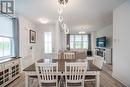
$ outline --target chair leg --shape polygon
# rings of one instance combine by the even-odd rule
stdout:
[[[58,83],[57,85],[58,82],[56,82],[56,87],[58,87]]]
[[[66,87],[67,87],[67,81],[66,83]]]
[[[82,87],[84,87],[84,82],[82,82]]]

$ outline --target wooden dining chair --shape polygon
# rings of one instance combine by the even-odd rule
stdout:
[[[64,59],[75,59],[75,52],[64,52]]]
[[[87,64],[85,63],[77,62],[73,63],[69,63],[65,62],[65,75],[66,83],[66,87],[84,87],[84,78],[87,68]]]
[[[58,87],[58,63],[36,63],[36,70],[38,78],[39,86],[40,87]]]
[[[98,68],[102,69],[102,67],[104,62],[104,58],[99,56],[96,56],[93,60],[93,64],[97,66]]]
[[[102,69],[103,64],[104,60],[103,58],[99,56],[99,57],[96,56],[93,60],[93,64],[97,66],[98,68]],[[85,83],[87,81],[91,82],[89,81],[94,82],[96,80],[96,76],[94,75],[92,74],[94,73],[89,73],[85,75]],[[93,85],[94,85],[94,84],[93,83]]]

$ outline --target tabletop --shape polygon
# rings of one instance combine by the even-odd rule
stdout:
[[[64,66],[65,68],[65,62],[87,62],[87,60],[85,59],[41,59],[36,62],[41,63],[54,63],[58,62],[58,71],[60,72],[64,72],[65,70]],[[88,61],[87,71],[101,71],[101,69],[97,67],[97,66],[92,63],[92,61]],[[35,63],[31,65],[24,69],[23,71],[31,71],[29,72],[33,71],[32,72],[35,71],[36,71],[35,64]]]

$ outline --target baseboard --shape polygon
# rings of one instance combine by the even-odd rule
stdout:
[[[112,77],[114,78],[127,87],[128,87],[125,82],[124,82],[117,77],[117,76],[112,73]]]

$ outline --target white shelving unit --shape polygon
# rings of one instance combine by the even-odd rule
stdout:
[[[0,87],[4,87],[5,86],[15,79],[20,76],[20,59],[13,59],[13,60],[2,63],[0,63]]]
[[[104,63],[111,64],[112,64],[112,49],[110,48],[96,48],[95,53],[95,55],[100,56],[104,58]]]
[[[111,48],[107,48],[105,51],[105,60],[107,64],[112,64],[112,49]]]

